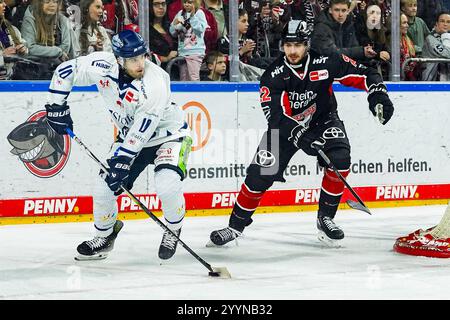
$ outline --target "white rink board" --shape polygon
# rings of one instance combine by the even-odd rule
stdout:
[[[161,266],[157,254],[162,231],[152,220],[126,221],[123,229],[116,240],[114,249],[105,261],[78,262],[73,259],[78,244],[90,238],[91,223],[48,224],[3,226],[0,235],[0,242],[9,244],[0,248],[0,299],[140,299],[163,300],[209,299],[218,300],[337,299],[447,299],[450,285],[450,260],[408,256],[393,252],[392,247],[396,238],[420,228],[424,228],[437,224],[446,208],[442,205],[373,210],[372,216],[351,210],[338,212],[336,220],[346,233],[342,248],[325,248],[316,238],[315,213],[295,214],[262,214],[254,216],[254,223],[245,230],[245,238],[240,239],[239,246],[231,244],[224,248],[205,248],[211,231],[227,225],[228,217],[189,217],[185,219],[182,238],[194,251],[214,267],[227,267],[233,279],[217,279],[206,276],[208,270],[179,245],[175,256]]]
[[[370,114],[365,92],[337,92],[339,114],[345,123],[352,146],[352,159],[354,163],[380,163],[383,171],[375,173],[352,173],[348,182],[354,186],[365,186],[391,184],[437,184],[450,182],[450,145],[450,125],[449,92],[390,92],[396,110],[391,122],[386,126],[380,125]],[[190,164],[197,176],[186,179],[185,187],[186,192],[237,191],[243,179],[243,170],[250,162],[260,138],[266,127],[265,119],[259,105],[258,92],[173,92],[173,100],[182,106],[191,101],[201,103],[207,110],[211,119],[210,138],[202,149],[191,152]],[[29,173],[18,158],[9,152],[12,148],[6,138],[10,131],[36,111],[44,109],[46,92],[1,92],[0,108],[4,111],[0,130],[0,141],[2,169],[0,173],[0,199],[29,197],[83,195],[92,195],[92,185],[98,170],[95,163],[82,152],[77,145],[72,144],[70,158],[64,169],[56,176],[46,179],[38,178]],[[92,92],[76,92],[69,97],[75,132],[100,158],[104,158],[112,141],[113,131],[107,110],[99,94]],[[317,174],[315,158],[305,156],[300,150],[290,164],[304,165],[309,175],[288,175],[286,184],[276,183],[272,189],[289,189],[315,187],[320,186],[321,174]],[[406,158],[424,165],[424,171],[388,172],[388,162],[403,162]],[[141,175],[133,190],[137,193],[150,193],[154,191],[151,169],[146,175]],[[201,137],[208,129],[204,122],[205,116],[189,108],[193,120],[199,119]],[[198,178],[200,169],[214,173],[211,178]],[[198,140],[199,132],[197,127],[193,132],[194,142]],[[230,176],[233,164],[238,166]],[[229,168],[227,177],[224,168]]]

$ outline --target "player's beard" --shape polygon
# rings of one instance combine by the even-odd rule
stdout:
[[[144,69],[134,70],[132,71],[128,69],[128,71],[126,68],[126,73],[131,77],[135,79],[139,79],[143,77],[144,73]]]
[[[307,56],[309,50],[308,46],[305,46],[301,48],[303,49],[297,50],[285,50],[285,56],[290,65],[296,65],[300,64],[303,59]]]
[[[287,59],[288,61],[291,65],[295,65],[299,64],[303,57],[300,56],[296,54],[291,54],[293,55],[287,55]]]

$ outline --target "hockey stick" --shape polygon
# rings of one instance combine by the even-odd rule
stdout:
[[[346,202],[350,207],[354,209],[363,211],[371,215],[371,212],[361,199],[353,189],[347,182],[346,180],[340,173],[331,161],[322,150],[322,146],[319,142],[315,141],[311,144],[312,148],[316,150],[329,167],[333,170],[340,180],[344,183],[347,188],[351,193],[358,201],[358,202],[349,199]]]
[[[208,275],[212,277],[231,278],[229,271],[224,267],[213,267],[198,255],[188,246],[171,230],[158,219],[138,198],[125,187],[121,185],[122,190],[131,198],[136,205],[137,205],[152,219],[162,228],[172,234],[186,250],[204,266],[209,270]],[[74,133],[73,131],[66,127],[66,131],[72,139],[74,139],[99,166],[106,172],[110,171],[89,149]]]

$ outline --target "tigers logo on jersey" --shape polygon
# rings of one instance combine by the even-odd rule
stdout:
[[[65,166],[69,158],[71,147],[70,137],[67,135],[59,135],[50,128],[46,122],[46,110],[40,110],[32,115],[23,123],[11,131],[7,138],[10,144],[14,147],[10,152],[19,157],[29,172],[38,177],[43,178],[48,178],[57,175]]]

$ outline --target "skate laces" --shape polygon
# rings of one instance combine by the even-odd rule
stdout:
[[[229,227],[222,229],[217,231],[218,235],[224,240],[236,239],[237,237],[241,235],[240,232],[237,231]]]
[[[324,216],[326,217],[322,217],[324,218],[322,219],[324,223],[327,228],[333,231],[334,230],[338,229],[337,225],[336,225],[330,217]]]
[[[103,237],[99,237],[95,236],[94,239],[87,241],[86,244],[92,249],[94,249],[102,247],[107,241],[107,239]]]
[[[162,245],[167,248],[174,249],[176,244],[178,240],[177,238],[173,236],[170,232],[166,231],[165,230],[162,241]],[[171,231],[173,232],[177,235],[177,231]]]

